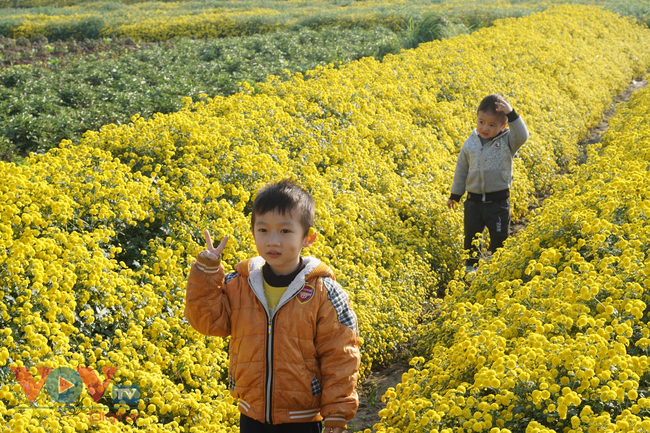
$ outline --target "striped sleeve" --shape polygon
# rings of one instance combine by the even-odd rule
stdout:
[[[347,429],[347,422],[344,416],[342,415],[331,415],[323,419],[324,426],[328,428],[340,428]]]
[[[225,337],[230,336],[230,305],[224,290],[226,281],[231,281],[237,273],[229,273],[225,279],[223,267],[219,261],[210,260],[199,254],[191,267],[186,288],[184,315],[194,330],[205,335]]]

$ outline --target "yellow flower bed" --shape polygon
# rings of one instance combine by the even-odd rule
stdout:
[[[138,41],[164,41],[177,37],[210,38],[247,35],[302,26],[318,29],[334,26],[345,28],[373,28],[380,25],[396,31],[407,29],[410,20],[416,22],[427,13],[440,13],[453,20],[459,20],[469,27],[474,28],[490,25],[495,19],[510,16],[522,16],[567,2],[563,0],[528,0],[513,2],[502,0],[453,0],[442,2],[417,2],[402,0],[388,2],[379,0],[334,3],[325,0],[265,1],[262,8],[256,1],[220,2],[208,5],[199,1],[161,2],[125,0],[117,8],[114,3],[52,0],[20,0],[21,7],[53,6],[58,8],[58,15],[49,10],[47,16],[39,8],[35,14],[22,10],[9,12],[0,22],[3,35],[14,38],[22,36],[31,39],[39,33],[51,39],[77,39],[118,36],[129,37]],[[648,13],[644,12],[642,0],[574,0],[575,3],[599,4],[616,12],[631,14],[648,23]],[[11,8],[15,0],[0,0],[0,8]]]
[[[587,164],[573,167],[572,174],[554,185],[555,193],[546,201],[525,231],[481,268],[469,285],[460,278],[453,280],[439,316],[419,332],[426,357],[412,359],[412,368],[395,389],[390,389],[383,398],[388,401],[381,423],[375,427],[380,431],[419,432],[557,432],[650,432],[649,316],[650,281],[650,87],[638,92],[611,122],[602,143],[590,147]]]
[[[388,362],[415,330],[422,308],[439,284],[451,279],[460,262],[461,214],[445,209],[458,149],[474,125],[476,105],[487,92],[502,91],[527,121],[532,136],[517,159],[513,205],[516,215],[524,215],[532,191],[550,186],[556,170],[576,157],[575,144],[629,80],[650,66],[650,31],[596,7],[562,7],[532,17],[505,21],[469,36],[428,44],[378,62],[368,58],[337,69],[325,68],[281,82],[273,79],[233,96],[189,101],[180,112],[147,120],[134,116],[131,125],[107,125],[98,132],[88,132],[77,148],[66,142],[46,155],[31,157],[24,166],[0,165],[1,222],[0,299],[0,371],[5,385],[0,388],[0,419],[14,431],[50,424],[53,431],[110,430],[107,423],[90,423],[82,414],[63,417],[57,412],[8,409],[26,402],[6,366],[44,366],[118,366],[116,384],[140,384],[141,396],[139,427],[152,431],[237,430],[237,413],[226,387],[227,340],[204,337],[191,330],[182,316],[187,266],[204,246],[201,230],[208,227],[215,239],[232,236],[223,258],[228,271],[240,260],[255,254],[249,219],[253,194],[263,183],[290,175],[311,190],[317,202],[316,225],[321,237],[308,251],[328,263],[349,293],[360,322],[364,374],[373,363]],[[484,310],[471,304],[465,313],[478,319]],[[41,407],[52,403],[46,393],[36,399]],[[130,431],[123,422],[118,431]],[[503,340],[488,338],[490,345]]]
[[[225,4],[218,7],[205,8],[192,4],[189,11],[187,2],[145,2],[122,6],[118,9],[104,9],[102,4],[83,3],[75,6],[63,7],[58,15],[39,13],[35,14],[25,13],[9,15],[0,22],[0,27],[5,36],[16,38],[23,36],[29,39],[41,34],[51,39],[82,39],[86,37],[129,37],[138,41],[166,41],[177,37],[212,38],[255,34],[290,28],[303,24],[315,29],[334,26],[345,28],[373,28],[380,25],[397,30],[405,25],[405,18],[397,6],[374,2],[358,6],[353,9],[334,6],[329,2],[313,1],[299,7],[287,6],[286,2],[269,3],[267,8],[258,7],[253,3],[247,8]],[[427,5],[417,5],[416,9],[426,11]]]
[[[22,390],[7,365],[28,367],[38,383],[37,367],[91,367],[100,374],[102,366],[117,366],[118,370],[112,385],[139,385],[141,395],[137,425],[149,431],[178,431],[179,417],[192,420],[196,425],[215,426],[214,431],[232,431],[229,427],[238,424],[238,414],[225,384],[227,357],[223,340],[203,338],[190,330],[181,316],[185,289],[178,283],[184,278],[183,267],[177,265],[183,248],[170,242],[157,248],[154,267],[164,267],[166,271],[155,274],[146,269],[134,271],[122,266],[113,259],[121,250],[112,245],[117,231],[152,217],[152,206],[157,200],[151,179],[138,174],[132,175],[128,167],[101,150],[82,147],[60,149],[30,161],[29,166],[19,167],[3,163],[0,189],[2,196],[0,232],[2,245],[0,260],[2,271],[0,349],[1,382],[0,391],[0,419],[5,431],[110,431],[111,421],[91,421],[88,411],[28,410],[8,410],[9,406],[29,407]],[[38,406],[59,406],[43,388],[34,403]],[[78,406],[91,407],[113,406],[103,399],[97,404],[84,392]],[[118,431],[133,431],[128,425],[121,425]],[[110,397],[111,388],[104,395]]]

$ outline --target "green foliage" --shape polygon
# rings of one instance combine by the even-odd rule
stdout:
[[[15,157],[13,153],[14,147],[12,143],[5,137],[0,137],[0,160],[11,162],[15,162]]]
[[[633,1],[627,2],[617,2],[606,3],[607,8],[615,12],[625,16],[630,16],[649,27],[650,27],[650,2],[637,2]]]
[[[307,0],[299,2],[290,2],[282,0],[191,0],[178,2],[133,0],[111,1],[76,0],[0,0],[0,35],[13,37],[24,36],[31,39],[40,32],[52,40],[58,40],[128,36],[140,41],[162,41],[178,37],[203,38],[250,35],[305,27],[316,30],[334,26],[341,28],[369,29],[380,26],[396,31],[407,30],[409,21],[418,27],[422,16],[440,14],[472,30],[492,25],[494,21],[501,18],[525,16],[564,3],[600,5],[617,13],[633,17],[646,24],[650,24],[650,4],[645,0],[513,0],[497,3],[490,0],[420,0],[409,2],[389,2],[342,0]]]
[[[456,36],[469,33],[469,29],[462,23],[453,23],[443,16],[435,13],[431,13],[423,16],[421,20],[417,21],[410,19],[406,22],[405,30],[401,33],[402,39],[402,45],[404,49],[417,48],[419,44]]]
[[[132,115],[137,113],[144,117],[150,117],[155,113],[168,113],[181,109],[183,97],[189,96],[195,99],[204,93],[210,96],[232,94],[240,90],[239,83],[264,81],[268,75],[281,75],[283,70],[302,72],[330,63],[343,63],[369,56],[381,59],[385,54],[399,52],[398,36],[383,27],[370,30],[342,30],[334,28],[318,32],[306,29],[245,37],[219,39],[207,41],[179,40],[173,43],[157,44],[118,57],[95,60],[76,58],[65,60],[56,69],[24,66],[0,69],[0,134],[10,141],[15,153],[23,156],[33,151],[43,152],[56,145],[63,139],[77,141],[86,130],[99,129],[102,125],[128,123]],[[4,151],[4,159],[8,159],[12,151]]]

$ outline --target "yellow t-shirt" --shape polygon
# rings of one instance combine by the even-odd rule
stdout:
[[[263,287],[264,285],[265,296],[270,313],[274,313],[273,312],[277,306],[280,299],[287,289],[289,287],[276,287],[270,286],[264,279]]]

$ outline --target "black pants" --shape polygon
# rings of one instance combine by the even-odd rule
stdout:
[[[272,425],[259,422],[243,414],[240,414],[240,433],[321,433],[323,428],[322,422],[292,423]]]
[[[489,228],[490,242],[489,250],[494,253],[496,249],[501,247],[508,236],[510,223],[510,204],[509,199],[502,199],[489,202],[471,201],[467,199],[464,203],[464,249],[470,251],[470,256],[466,261],[466,265],[472,266],[478,263],[478,257],[471,257],[474,252],[478,254],[478,248],[472,245],[474,238],[477,233],[482,233],[485,227]]]

